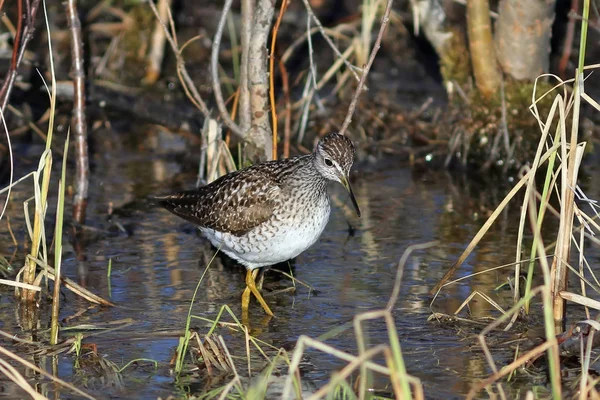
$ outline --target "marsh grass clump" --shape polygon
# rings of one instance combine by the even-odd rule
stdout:
[[[454,82],[462,86],[471,81],[471,67],[469,58],[464,56],[469,53],[466,40],[463,30],[453,26],[450,30],[452,34],[444,46],[441,52],[439,61],[441,74],[444,82]]]
[[[462,166],[484,171],[496,168],[504,172],[516,170],[534,158],[540,138],[539,123],[530,111],[533,92],[544,94],[552,91],[553,87],[547,82],[528,83],[506,80],[504,84],[504,90],[489,99],[485,98],[476,90],[470,90],[466,99],[455,97],[451,104],[450,118],[453,129],[448,132],[450,147],[449,159],[459,160]],[[553,100],[553,96],[540,96],[537,100],[537,107],[542,117],[548,116]]]

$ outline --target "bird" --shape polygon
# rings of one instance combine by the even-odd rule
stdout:
[[[360,210],[352,189],[349,178],[355,155],[355,148],[349,137],[336,133],[330,133],[319,140],[312,153],[279,160],[262,162],[225,175],[207,185],[190,190],[162,196],[155,196],[154,200],[161,206],[172,213],[197,225],[202,233],[215,247],[246,268],[246,287],[242,296],[242,312],[247,315],[251,292],[256,298],[267,315],[274,315],[257,288],[255,280],[260,268],[271,266],[294,258],[314,244],[324,231],[330,215],[330,202],[327,189],[329,180],[341,183],[347,191],[359,218]]]

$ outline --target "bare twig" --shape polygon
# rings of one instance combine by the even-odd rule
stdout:
[[[32,39],[34,31],[34,21],[40,4],[40,0],[26,0],[25,19],[24,25],[22,19],[23,14],[22,5],[22,0],[18,0],[17,5],[19,18],[17,26],[17,31],[15,38],[13,49],[13,54],[10,67],[8,71],[3,85],[0,91],[0,108],[5,111],[17,74],[18,68],[23,58],[28,42]]]
[[[83,46],[81,34],[81,23],[78,14],[76,0],[69,0],[66,4],[67,16],[71,38],[72,77],[74,89],[73,110],[73,116],[72,120],[75,137],[75,151],[76,167],[75,192],[73,206],[73,216],[74,220],[81,224],[85,221],[86,208],[88,195],[89,173],[88,147],[87,134],[87,121],[85,111],[86,98],[85,91],[85,80]]]
[[[367,64],[364,68],[355,92],[351,102],[346,116],[341,129],[340,128],[339,134],[344,134],[352,120],[353,115],[358,101],[358,97],[360,96],[368,74],[373,63],[376,55],[380,48],[384,32],[389,22],[389,16],[392,8],[393,0],[387,0],[386,6],[378,34]]]
[[[245,133],[231,118],[225,105],[222,93],[221,88],[218,70],[218,59],[220,44],[227,17],[232,4],[232,0],[226,0],[213,42],[211,56],[211,73],[213,89],[218,108],[222,119],[226,126],[235,134],[244,139]]]

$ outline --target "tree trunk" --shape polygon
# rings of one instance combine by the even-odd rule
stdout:
[[[499,4],[499,16],[496,27],[496,44],[498,60],[504,72],[516,79],[533,81],[539,75],[547,72],[549,68],[549,61],[551,30],[554,19],[556,0],[501,0]]]
[[[269,116],[270,109],[269,96],[269,78],[267,66],[267,49],[266,44],[271,28],[274,11],[274,0],[259,0],[256,5],[254,16],[254,21],[248,59],[248,71],[250,91],[251,119],[251,128],[246,134],[246,155],[254,162],[272,160],[272,151],[271,140],[272,133]]]

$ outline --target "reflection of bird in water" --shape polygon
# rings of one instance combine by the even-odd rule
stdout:
[[[348,191],[356,211],[360,217],[360,212],[349,183],[349,172],[352,166],[355,150],[351,141],[343,135],[329,134],[320,140],[313,153],[277,161],[264,162],[224,176],[208,185],[192,190],[155,198],[164,208],[181,217],[196,224],[213,245],[246,267],[247,271],[246,281],[247,287],[242,297],[242,310],[247,313],[250,293],[253,293],[267,314],[273,314],[256,287],[255,280],[259,268],[279,263],[295,257],[315,243],[323,231],[329,219],[330,203],[327,191],[328,180],[340,182]]]

